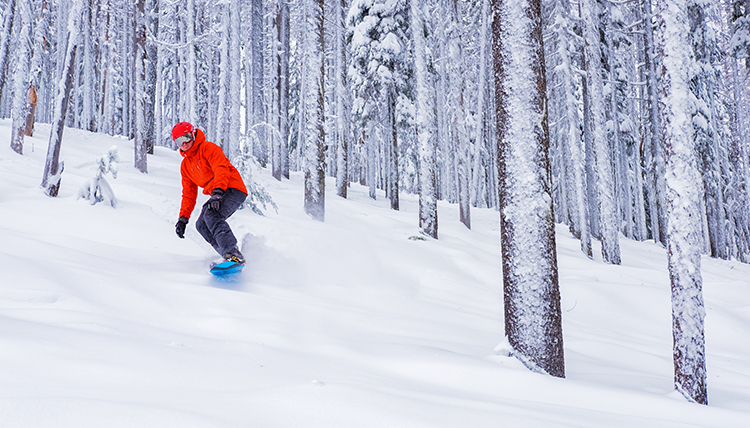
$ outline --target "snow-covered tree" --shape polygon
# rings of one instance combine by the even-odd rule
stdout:
[[[347,36],[351,47],[350,76],[354,95],[352,107],[353,125],[356,135],[361,136],[367,151],[367,181],[370,188],[370,196],[375,199],[375,189],[380,181],[391,203],[391,208],[397,210],[399,206],[399,168],[398,127],[406,118],[402,113],[407,110],[407,82],[410,71],[410,62],[407,56],[409,41],[409,10],[404,0],[391,1],[377,0],[353,0],[347,18]]]
[[[54,113],[44,171],[43,178],[41,186],[48,196],[56,197],[59,191],[61,177],[63,165],[59,157],[66,117],[75,71],[74,67],[81,22],[80,18],[85,0],[74,0],[68,18],[67,34],[65,38],[65,55],[57,90],[55,101]],[[86,7],[90,6],[89,1],[86,1]]]
[[[500,216],[505,312],[505,332],[514,356],[532,370],[560,377],[565,376],[561,314],[551,190],[549,154],[549,139],[542,27],[540,0],[521,1],[493,0],[492,7],[495,18],[493,25],[493,49],[498,131],[500,191]]]
[[[324,51],[324,0],[305,0],[306,28],[304,39],[305,63],[305,91],[302,95],[304,104],[305,124],[303,143],[305,185],[304,200],[305,212],[315,220],[324,221],[325,217],[325,145],[324,122]]]
[[[7,71],[10,57],[9,53],[12,40],[13,24],[17,0],[9,0],[6,4],[3,13],[2,25],[0,37],[0,102],[3,102],[3,95],[6,89],[7,75]],[[2,104],[0,104],[0,110],[2,110]]]
[[[23,142],[27,118],[30,107],[28,96],[28,90],[31,85],[31,75],[30,71],[32,15],[31,11],[32,3],[28,1],[21,1],[16,3],[17,7],[18,25],[17,39],[14,51],[15,60],[14,77],[14,86],[11,135],[10,144],[12,149],[19,154],[23,154]]]
[[[665,151],[668,226],[667,247],[672,294],[672,307],[674,375],[675,388],[687,398],[698,403],[707,404],[704,322],[705,312],[702,293],[701,259],[702,239],[699,208],[702,197],[702,187],[696,159],[690,108],[690,68],[693,62],[689,37],[690,29],[688,15],[687,0],[659,0],[658,11],[663,20],[658,27],[658,47],[662,54],[661,79],[661,90],[662,132]]]
[[[585,150],[581,130],[583,125],[579,113],[579,96],[581,84],[578,70],[574,57],[579,50],[575,42],[577,38],[573,26],[574,20],[571,14],[570,2],[566,0],[557,0],[554,5],[552,30],[556,36],[553,55],[556,60],[552,72],[548,74],[549,81],[554,83],[547,85],[548,90],[557,89],[552,95],[557,95],[556,110],[558,115],[556,119],[557,127],[557,150],[564,172],[558,185],[569,200],[567,212],[555,213],[566,222],[568,216],[572,233],[580,239],[582,252],[592,258],[591,236],[586,191]]]
[[[135,5],[134,11],[135,23],[135,43],[134,72],[133,76],[135,87],[135,109],[134,113],[135,121],[134,162],[136,169],[143,173],[147,173],[147,155],[150,145],[147,133],[147,127],[146,118],[147,114],[146,107],[146,29],[145,0],[138,0]]]
[[[448,100],[448,104],[450,119],[451,145],[451,151],[455,153],[456,167],[457,190],[459,207],[459,219],[467,228],[471,229],[470,204],[470,166],[468,133],[466,123],[467,113],[465,103],[465,76],[466,68],[464,62],[464,51],[462,37],[462,27],[460,4],[458,0],[449,0],[447,7],[448,15],[448,26],[446,35],[448,39],[448,75],[450,84]]]
[[[429,27],[425,22],[425,4],[423,0],[411,0],[410,6],[411,12],[412,33],[414,40],[414,54],[415,64],[414,68],[416,87],[416,123],[419,158],[419,227],[421,232],[437,240],[438,234],[438,223],[436,177],[435,171],[436,165],[436,144],[434,132],[434,117],[427,66],[428,60],[427,56],[425,35]]]
[[[582,0],[580,4],[583,26],[584,52],[586,67],[586,78],[589,104],[591,119],[583,125],[590,127],[590,136],[592,140],[592,153],[595,172],[597,210],[589,214],[598,216],[601,239],[602,257],[605,262],[613,264],[620,264],[619,231],[615,196],[613,170],[613,156],[606,138],[606,131],[604,93],[604,85],[601,68],[602,60],[601,52],[599,19],[600,7],[598,0]]]
[[[248,138],[243,137],[240,142],[238,155],[232,159],[232,164],[236,167],[242,178],[248,190],[248,196],[243,205],[247,207],[257,214],[262,216],[269,205],[277,211],[279,210],[272,197],[261,183],[254,178],[260,173],[260,167],[254,157],[252,152],[253,144]]]
[[[333,0],[334,6],[333,36],[334,64],[333,70],[335,74],[332,79],[334,83],[335,123],[336,175],[336,190],[338,196],[346,198],[349,184],[349,150],[351,135],[349,118],[351,109],[347,75],[347,53],[344,34],[346,23],[346,0]]]
[[[95,176],[89,180],[79,189],[78,196],[79,199],[83,198],[89,201],[91,205],[101,202],[107,202],[113,207],[117,207],[117,200],[111,187],[104,176],[109,172],[115,180],[119,169],[119,154],[117,146],[112,146],[107,152],[97,157],[95,162],[96,170]]]

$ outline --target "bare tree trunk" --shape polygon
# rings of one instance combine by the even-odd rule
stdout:
[[[35,124],[35,113],[37,102],[37,93],[33,85],[29,87],[27,98],[30,108],[26,118],[26,122],[24,134],[26,136],[33,136],[33,132]]]

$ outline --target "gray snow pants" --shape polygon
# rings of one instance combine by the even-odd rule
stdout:
[[[248,196],[240,190],[233,188],[228,188],[225,192],[221,201],[220,209],[216,211],[210,208],[208,202],[202,206],[202,210],[196,222],[196,228],[208,243],[222,256],[231,251],[237,246],[237,240],[226,220],[239,208]]]

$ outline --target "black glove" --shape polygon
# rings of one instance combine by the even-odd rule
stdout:
[[[184,235],[186,227],[189,221],[190,220],[186,217],[180,217],[178,221],[175,226],[176,228],[176,233],[178,237],[184,239]]]
[[[212,191],[212,194],[208,201],[209,206],[211,210],[219,211],[224,193],[224,190],[220,189],[221,188],[217,188]]]

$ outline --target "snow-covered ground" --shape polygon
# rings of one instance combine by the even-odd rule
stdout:
[[[66,163],[59,198],[48,198],[40,188],[50,126],[38,124],[35,138],[26,138],[24,157],[9,149],[10,122],[0,120],[0,427],[326,427],[750,427],[750,265],[703,258],[709,406],[690,404],[672,387],[670,290],[663,247],[622,239],[623,266],[611,266],[583,257],[578,243],[562,225],[557,229],[567,379],[534,374],[503,352],[503,308],[498,216],[494,210],[472,210],[473,231],[459,223],[457,205],[439,204],[439,240],[417,241],[417,196],[402,195],[400,212],[391,211],[387,199],[370,200],[366,189],[353,184],[348,201],[332,195],[333,181],[329,181],[325,224],[313,221],[303,213],[301,176],[278,183],[264,170],[260,178],[280,209],[262,217],[243,209],[229,220],[242,242],[248,264],[238,280],[220,282],[206,271],[215,255],[190,223],[185,241],[173,233],[180,203],[179,154],[161,147],[149,159],[149,174],[134,170],[132,141],[66,128],[61,157]],[[106,177],[119,201],[118,208],[77,199],[78,189],[94,175],[95,158],[117,144],[122,159],[118,178]]]

